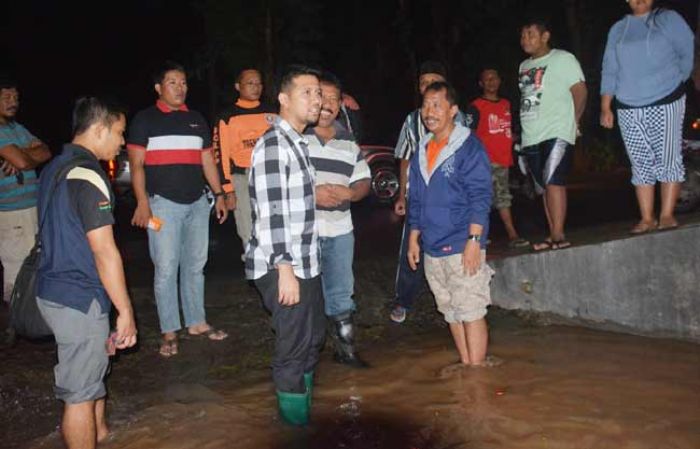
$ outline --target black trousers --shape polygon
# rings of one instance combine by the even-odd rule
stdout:
[[[278,281],[279,277],[277,269],[254,281],[261,295],[264,306],[271,313],[273,329],[276,335],[275,349],[272,364],[273,381],[278,391],[296,393],[305,393],[303,374],[314,370],[325,340],[325,315],[320,275],[310,279],[297,278],[300,288],[300,302],[292,307],[279,304]]]

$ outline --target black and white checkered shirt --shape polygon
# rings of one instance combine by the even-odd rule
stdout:
[[[249,182],[253,229],[251,238],[246,249],[245,269],[247,279],[259,279],[280,264],[291,264],[297,277],[307,279],[320,275],[317,222],[315,215],[315,173],[309,159],[307,141],[283,119],[279,120],[259,139],[253,151]]]

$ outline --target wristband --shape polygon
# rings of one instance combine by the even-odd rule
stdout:
[[[217,197],[224,196],[227,194],[223,191],[219,191],[221,192],[214,193],[214,197]]]
[[[468,234],[467,241],[472,240],[476,242],[480,242],[481,238],[481,235],[474,234],[470,234],[469,236]]]

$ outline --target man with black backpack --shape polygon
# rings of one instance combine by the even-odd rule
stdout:
[[[136,342],[136,328],[131,303],[127,291],[121,257],[114,240],[112,207],[114,199],[106,176],[98,160],[112,160],[124,144],[125,116],[119,109],[98,98],[88,97],[77,100],[73,115],[73,142],[64,146],[63,152],[46,167],[41,177],[38,203],[41,252],[36,287],[39,311],[54,334],[58,350],[58,363],[55,368],[55,394],[65,405],[61,429],[67,448],[93,448],[108,436],[105,414],[105,388],[103,380],[109,365],[109,356],[115,350],[133,346]],[[117,310],[116,330],[109,335],[109,315],[112,303]]]

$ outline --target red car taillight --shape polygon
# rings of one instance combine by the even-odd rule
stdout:
[[[111,181],[112,181],[116,178],[117,164],[115,160],[109,160],[107,164],[108,172],[108,176]]]

